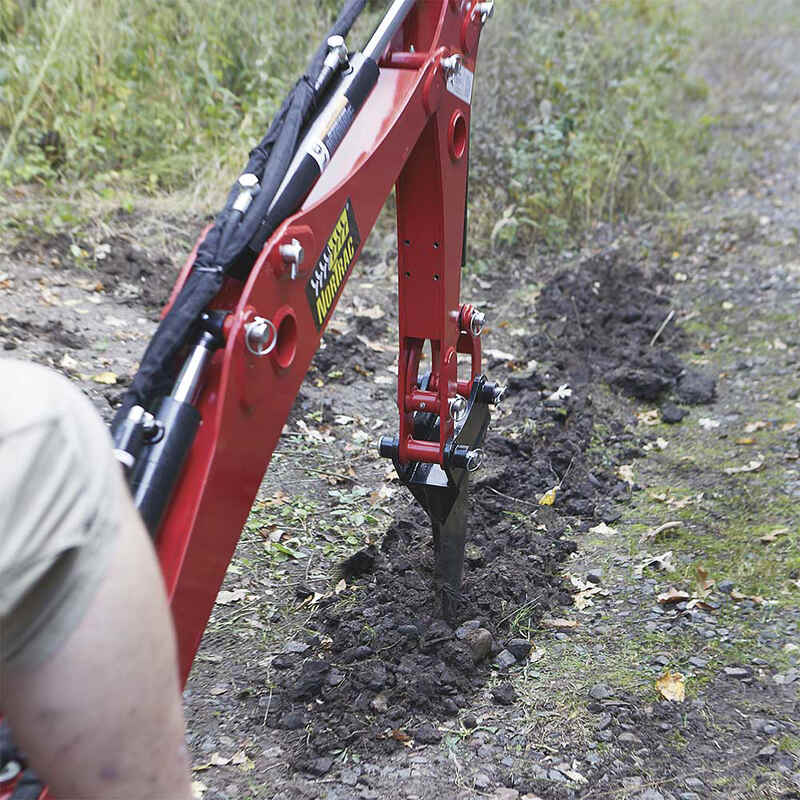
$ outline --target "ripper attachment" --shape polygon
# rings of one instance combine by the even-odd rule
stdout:
[[[483,444],[490,421],[490,408],[500,402],[505,390],[478,373],[481,363],[479,338],[484,321],[483,315],[470,306],[462,306],[459,321],[458,351],[471,356],[472,380],[455,382],[458,391],[451,397],[442,397],[441,389],[447,386],[440,373],[430,372],[417,381],[408,377],[410,391],[403,398],[406,414],[401,413],[401,432],[407,436],[402,446],[400,437],[382,437],[379,443],[379,455],[392,459],[400,480],[407,487],[429,516],[432,526],[435,561],[435,585],[442,615],[447,619],[455,618],[462,583],[468,522],[469,487],[471,475],[480,468],[484,460]],[[447,410],[446,416],[427,409],[441,408],[444,399]],[[412,349],[409,360],[417,368],[419,362]],[[410,429],[403,425],[410,418]]]

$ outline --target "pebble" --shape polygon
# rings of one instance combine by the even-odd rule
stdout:
[[[487,630],[483,628],[476,628],[469,631],[464,638],[464,642],[470,648],[474,663],[478,663],[488,656],[491,650],[493,641],[491,633]]]
[[[614,692],[607,684],[599,683],[591,687],[589,691],[589,695],[592,699],[599,700],[603,700],[613,696]]]
[[[516,699],[516,694],[512,685],[508,683],[503,683],[493,688],[491,692],[493,697],[496,702],[502,705],[511,705]]]
[[[473,631],[482,627],[481,620],[475,619],[466,621],[456,629],[455,634],[456,638],[460,639],[464,639]]]
[[[707,666],[707,660],[699,657],[692,657],[688,659],[688,663],[692,666],[699,668],[703,668]]]
[[[531,643],[529,640],[521,638],[516,638],[509,640],[506,644],[506,650],[510,652],[518,662],[524,661],[528,656],[531,650]]]
[[[476,717],[470,714],[464,716],[462,721],[465,728],[471,730],[477,727],[478,723]]]
[[[694,792],[684,792],[679,795],[679,800],[701,800],[700,795]]]
[[[612,716],[607,713],[601,715],[598,719],[598,729],[603,732],[606,729],[612,724],[613,720]]]
[[[643,792],[637,795],[636,796],[636,800],[665,800],[664,795],[654,789],[648,789]]]
[[[495,791],[491,796],[491,800],[517,800],[520,796],[518,791],[514,789],[506,787],[502,787],[495,790]]]
[[[331,768],[333,764],[333,759],[328,757],[319,757],[308,762],[304,765],[305,771],[315,776],[320,777],[328,772]]]
[[[479,789],[487,789],[491,783],[491,779],[486,774],[482,773],[477,773],[473,780],[474,786]]]
[[[503,649],[498,655],[495,660],[495,664],[499,669],[503,670],[507,669],[517,663],[517,659],[515,657],[508,649]]]
[[[640,739],[632,733],[628,732],[624,732],[618,736],[618,741],[624,744],[628,744],[632,745],[640,742]]]
[[[735,586],[734,582],[728,579],[724,579],[719,581],[717,585],[717,589],[722,592],[729,595]]]
[[[776,755],[777,751],[777,747],[771,744],[767,745],[757,752],[758,758],[763,761],[769,761]]]
[[[587,581],[594,584],[598,585],[602,583],[602,570],[598,569],[594,569],[587,571],[586,576]]]
[[[691,777],[686,779],[685,784],[690,790],[694,790],[701,791],[705,789],[705,785],[703,781],[696,777]]]
[[[685,416],[689,413],[687,409],[683,409],[672,403],[665,403],[661,408],[661,415],[662,421],[668,424],[675,424],[680,423]]]
[[[737,678],[741,679],[750,677],[750,670],[745,668],[737,667],[725,667],[724,672],[728,677]]]
[[[442,738],[441,733],[428,723],[418,727],[414,733],[414,739],[418,742],[425,744],[434,744],[440,742]]]
[[[310,645],[306,643],[295,640],[290,640],[285,643],[281,653],[288,654],[301,654],[305,653],[310,649]]]

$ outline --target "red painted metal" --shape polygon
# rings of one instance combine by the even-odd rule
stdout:
[[[363,244],[394,184],[397,190],[400,350],[398,388],[400,419],[400,458],[441,463],[444,444],[453,433],[448,404],[458,391],[467,395],[470,381],[458,381],[457,352],[470,353],[473,377],[480,371],[480,343],[461,328],[459,296],[468,154],[469,104],[447,89],[441,58],[460,53],[464,66],[474,72],[477,41],[466,54],[461,45],[464,29],[473,27],[472,2],[431,1],[418,3],[382,60],[379,81],[329,165],[298,213],[281,225],[266,244],[245,284],[229,279],[214,305],[231,311],[226,348],[214,357],[199,404],[203,422],[161,529],[158,549],[178,635],[181,676],[186,679],[226,570],[269,460],[320,338],[305,293],[306,279],[290,280],[277,249],[295,237],[305,246],[304,270],[313,268],[349,199]],[[414,441],[412,415],[420,403],[407,401],[419,390],[419,361],[424,343],[430,342],[433,375],[426,396],[442,419],[440,443]],[[276,321],[279,333],[277,350],[270,357],[256,358],[245,349],[243,323],[254,314]],[[453,117],[463,120],[463,149],[452,155]],[[189,271],[190,259],[179,280],[179,288]]]
[[[228,278],[213,307],[232,311],[225,324],[226,346],[212,358],[198,405],[203,421],[162,525],[157,548],[177,632],[181,679],[185,682],[242,529],[281,432],[320,339],[306,295],[307,276],[321,254],[347,202],[351,203],[362,245],[394,185],[397,193],[400,348],[397,398],[400,415],[400,459],[441,463],[444,444],[454,431],[448,403],[458,394],[468,395],[472,380],[458,380],[457,352],[470,354],[471,378],[480,373],[480,341],[465,326],[459,298],[466,197],[470,104],[448,90],[441,59],[458,53],[465,68],[474,72],[481,24],[473,13],[474,0],[427,0],[416,5],[382,60],[378,82],[337,152],[298,213],[284,222],[267,242],[246,282]],[[268,356],[259,359],[244,347],[244,324],[256,314],[273,321],[278,331],[277,348]],[[440,442],[415,441],[412,413],[424,404],[442,418]],[[302,244],[306,256],[294,281],[278,249],[294,239]],[[426,392],[420,389],[419,360],[427,342],[431,353],[431,374]],[[174,287],[167,310],[187,277],[204,230]],[[335,296],[338,301],[352,264]]]

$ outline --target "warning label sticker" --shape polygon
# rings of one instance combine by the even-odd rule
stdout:
[[[330,313],[337,294],[355,259],[355,255],[360,245],[360,237],[350,199],[348,199],[345,206],[327,243],[311,274],[306,286],[306,294],[311,308],[312,316],[318,330],[322,328]]]
[[[447,90],[456,96],[468,105],[470,105],[472,96],[474,79],[474,73],[463,66],[447,78]]]

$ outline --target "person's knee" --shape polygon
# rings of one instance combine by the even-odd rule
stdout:
[[[0,400],[0,528],[3,532],[0,548],[0,664],[28,666],[51,655],[79,621],[104,574],[108,553],[118,530],[121,478],[112,452],[109,434],[88,399],[62,376],[38,366],[14,361],[1,361],[0,383],[5,389]]]

